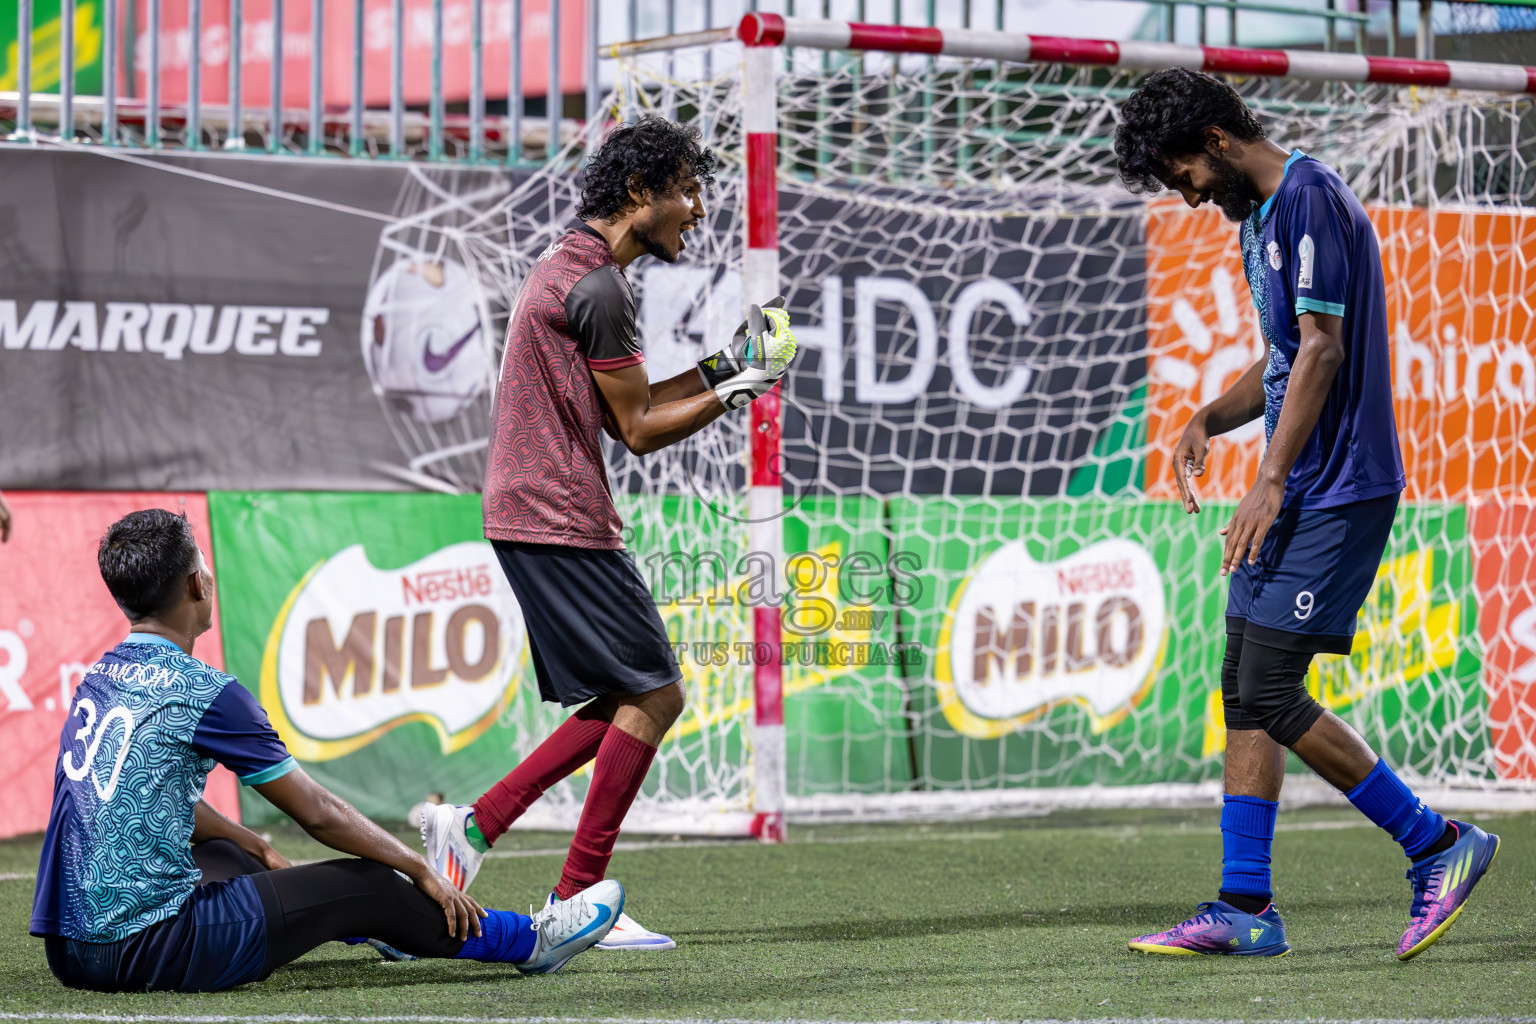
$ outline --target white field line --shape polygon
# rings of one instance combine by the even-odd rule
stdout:
[[[845,1024],[839,1020],[779,1018],[773,1020],[748,1018],[568,1017],[541,1016],[501,1017],[443,1016],[432,1015],[332,1016],[292,1014],[256,1015],[181,1015],[57,1013],[0,1013],[0,1020],[96,1022],[103,1024],[429,1024],[611,1024]],[[1534,1017],[1411,1018],[1322,1018],[1231,1021],[1217,1019],[1149,1018],[1103,1018],[1068,1021],[1056,1019],[1029,1020],[1029,1024],[1536,1024]],[[863,1024],[999,1024],[996,1018],[985,1021],[950,1020],[927,1022],[914,1018],[897,1018]]]
[[[793,840],[791,845],[836,845],[911,842],[970,842],[1006,839],[1018,835],[1017,831],[959,831],[950,833],[935,830],[918,833],[871,834],[848,836],[813,837]],[[1050,829],[1074,835],[1125,841],[1138,835],[1187,832],[1187,826],[1141,825],[1087,827],[1045,826],[1030,831]],[[727,843],[748,843],[744,840],[699,839],[675,841],[619,841],[614,853],[714,847]],[[1277,832],[1332,831],[1374,827],[1363,817],[1358,818],[1277,824]],[[486,859],[516,859],[566,856],[567,846],[487,852]],[[35,873],[0,873],[0,881],[35,881]],[[293,861],[294,866],[318,863],[320,858]]]

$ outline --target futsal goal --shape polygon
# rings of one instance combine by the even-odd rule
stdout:
[[[731,335],[745,304],[785,294],[803,355],[783,389],[671,450],[641,459],[612,448],[612,481],[637,562],[652,581],[682,664],[690,702],[628,827],[780,837],[789,821],[968,816],[1080,806],[1216,801],[1225,739],[1219,693],[1225,593],[1216,531],[1251,481],[1263,435],[1255,423],[1215,442],[1199,519],[1175,503],[1167,455],[1190,413],[1219,393],[1263,352],[1231,226],[1214,210],[1128,195],[1117,179],[1111,141],[1118,105],[1153,68],[1198,67],[1230,80],[1279,143],[1333,165],[1367,206],[1378,233],[1387,280],[1397,414],[1410,485],[1351,656],[1318,656],[1308,685],[1419,786],[1460,806],[1536,806],[1536,516],[1528,510],[1536,487],[1536,110],[1536,68],[812,21],[754,13],[734,29],[620,45],[608,124],[654,112],[696,124],[721,163],[707,223],[675,266],[652,261],[631,271],[652,379],[680,372]],[[501,294],[512,294],[533,260],[563,230],[579,184],[574,168],[603,125],[460,231],[465,260]],[[576,778],[525,821],[555,825],[575,815],[584,781]],[[552,723],[525,701],[530,749]],[[1324,797],[1297,778],[1293,795]]]

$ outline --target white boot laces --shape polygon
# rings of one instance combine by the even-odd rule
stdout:
[[[531,928],[535,931],[540,931],[547,925],[558,932],[578,924],[588,908],[587,902],[583,896],[579,894],[568,900],[554,902],[542,910],[531,914]]]

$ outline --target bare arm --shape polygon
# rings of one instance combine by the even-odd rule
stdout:
[[[1305,311],[1299,315],[1300,341],[1278,421],[1263,458],[1254,487],[1240,503],[1230,524],[1222,531],[1227,538],[1223,561],[1223,573],[1235,571],[1246,553],[1250,565],[1256,561],[1262,542],[1280,509],[1286,479],[1315,427],[1345,354],[1342,317]]]
[[[194,808],[194,827],[191,842],[198,843],[219,838],[230,839],[270,870],[278,870],[292,866],[290,862],[255,833],[225,816],[203,800],[199,800]]]
[[[704,390],[700,381],[696,394],[657,403],[642,364],[611,371],[592,371],[606,407],[609,434],[616,436],[633,454],[642,455],[657,451],[697,432],[724,413],[725,407],[713,391]],[[685,378],[691,375],[698,382],[698,371],[692,369],[653,387],[665,394],[683,391],[687,386]]]
[[[385,864],[408,877],[425,893],[443,907],[450,937],[482,934],[479,919],[485,913],[473,899],[458,891],[420,856],[341,799],[318,784],[301,769],[297,768],[287,774],[254,788],[280,810],[289,815],[313,838],[332,849]]]
[[[711,390],[705,384],[697,368],[691,368],[667,380],[650,384],[650,401],[653,406],[664,405],[701,395]]]
[[[1247,369],[1233,386],[1194,415],[1181,436],[1173,456],[1175,480],[1187,513],[1199,513],[1199,500],[1190,477],[1203,477],[1210,438],[1227,432],[1249,422],[1263,414],[1265,402],[1263,376],[1268,360],[1269,349],[1267,343],[1262,357]]]
[[[10,535],[12,518],[11,512],[2,495],[0,495],[0,543],[8,541]]]
[[[1266,342],[1263,355],[1243,373],[1233,386],[1196,414],[1204,417],[1209,436],[1218,436],[1243,425],[1263,415],[1265,404],[1263,377],[1268,360],[1269,348]]]

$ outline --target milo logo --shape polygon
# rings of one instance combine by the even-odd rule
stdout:
[[[444,548],[403,569],[381,570],[371,564],[362,545],[351,546],[316,565],[290,593],[270,631],[262,666],[261,697],[282,737],[296,757],[312,761],[332,759],[361,748],[393,728],[410,721],[426,722],[437,731],[444,754],[463,748],[484,732],[516,694],[514,683],[525,635],[520,611],[487,542],[464,542]]]
[[[964,735],[980,738],[1000,737],[1056,704],[1071,700],[1086,709],[1098,731],[1116,722],[1153,681],[1168,624],[1161,571],[1144,547],[1125,539],[1099,542],[1057,562],[1041,563],[1031,558],[1022,542],[1009,542],[984,559],[958,589],[940,637],[937,670],[941,704],[951,725]]]

